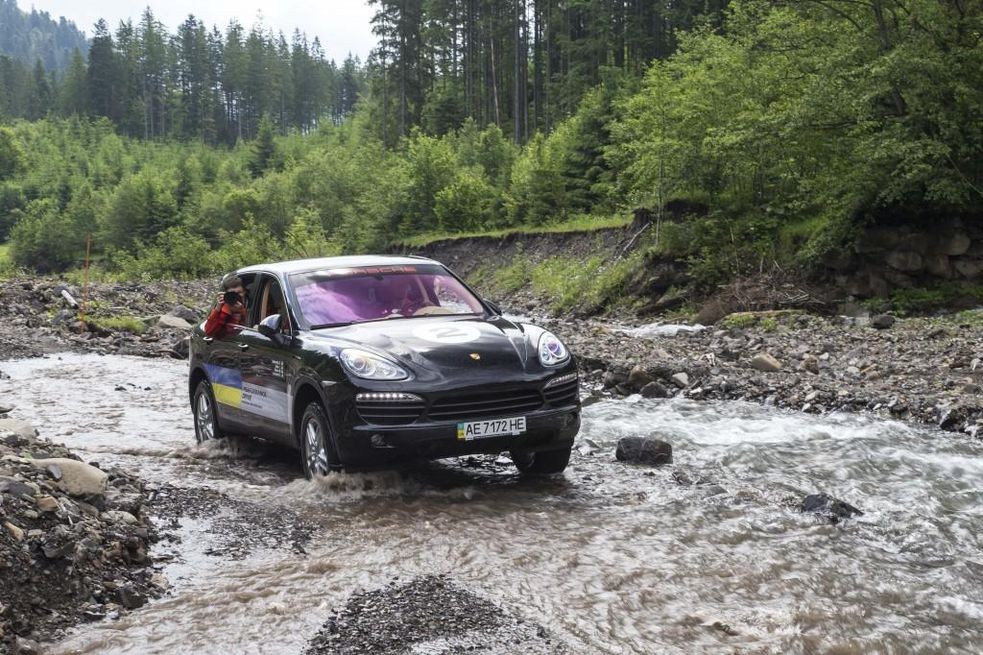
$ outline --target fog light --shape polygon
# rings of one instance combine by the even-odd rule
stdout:
[[[422,402],[422,398],[413,394],[398,392],[363,392],[356,395],[356,402],[405,402],[409,403]]]

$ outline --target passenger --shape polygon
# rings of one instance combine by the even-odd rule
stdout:
[[[204,330],[206,335],[213,338],[225,338],[234,333],[235,327],[245,324],[247,317],[247,297],[242,279],[237,276],[232,276],[223,280],[222,286],[224,291],[218,295],[216,304],[206,321]]]

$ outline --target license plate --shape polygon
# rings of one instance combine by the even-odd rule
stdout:
[[[467,441],[498,436],[513,435],[520,435],[526,431],[526,417],[515,417],[517,418],[497,419],[457,424],[457,440]]]

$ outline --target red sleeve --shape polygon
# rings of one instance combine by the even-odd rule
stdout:
[[[220,304],[213,309],[206,320],[204,330],[206,335],[213,338],[222,336],[224,329],[230,315],[225,311],[225,304]]]

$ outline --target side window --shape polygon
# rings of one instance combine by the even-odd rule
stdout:
[[[289,317],[284,300],[284,296],[280,284],[276,279],[267,277],[263,280],[261,292],[259,295],[258,310],[258,318],[257,323],[261,322],[268,317],[273,315],[280,314],[283,320],[282,327],[282,332],[289,334],[291,331]]]

